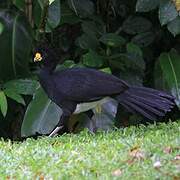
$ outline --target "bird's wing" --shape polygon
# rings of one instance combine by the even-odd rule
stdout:
[[[81,102],[91,101],[99,99],[105,96],[112,96],[120,93],[124,91],[129,88],[127,84],[123,81],[112,75],[96,70],[85,68],[73,68],[59,72],[54,73],[53,79],[54,81],[55,87],[57,91],[65,96],[70,100]]]

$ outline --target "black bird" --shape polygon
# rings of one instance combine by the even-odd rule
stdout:
[[[130,86],[129,84],[113,75],[108,74],[94,69],[86,68],[73,68],[67,69],[60,71],[55,71],[56,66],[57,62],[56,58],[53,52],[49,49],[40,49],[35,55],[34,60],[35,62],[44,61],[43,66],[40,71],[39,77],[40,83],[50,99],[62,108],[63,113],[61,117],[57,126],[50,136],[52,136],[56,133],[62,128],[62,129],[66,130],[69,118],[71,114],[75,111],[77,104],[81,103],[86,102],[96,101],[108,96],[115,99],[124,107],[130,112],[134,113],[138,113],[144,116],[149,119],[154,120],[164,115],[173,108],[174,104],[174,97],[164,92],[149,88],[143,87]]]

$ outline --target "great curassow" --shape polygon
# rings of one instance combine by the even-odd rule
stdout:
[[[174,104],[174,97],[164,92],[149,88],[143,87],[130,86],[129,84],[113,75],[108,74],[94,69],[86,68],[73,68],[67,69],[60,71],[55,71],[57,63],[57,58],[52,50],[46,48],[42,49],[40,48],[35,52],[34,62],[43,61],[43,66],[40,71],[39,77],[40,83],[50,99],[62,108],[63,113],[56,128],[52,132],[49,136],[54,136],[57,132],[61,130],[65,131],[67,127],[69,117],[75,111],[77,104],[86,102],[90,102],[99,100],[105,97],[111,97],[118,101],[120,104],[130,112],[134,113],[138,113],[146,117],[146,118],[154,120],[164,115],[173,108]]]

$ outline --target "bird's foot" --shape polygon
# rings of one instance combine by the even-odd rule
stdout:
[[[50,134],[49,137],[55,137],[59,131],[64,127],[62,126],[58,126],[60,127],[56,127]]]

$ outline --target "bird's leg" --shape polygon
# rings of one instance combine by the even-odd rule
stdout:
[[[64,132],[68,131],[68,124],[69,118],[73,112],[74,112],[76,107],[76,103],[72,102],[66,102],[66,104],[64,104],[64,108],[62,108],[63,113],[55,129],[50,133],[49,137],[53,137],[57,134],[62,130]]]
[[[57,133],[64,127],[62,126],[58,127],[58,126],[50,133],[49,137],[53,137],[57,135]]]
[[[55,129],[50,133],[49,137],[53,137],[59,133],[57,132],[61,132],[59,131],[63,129],[63,131],[67,131],[68,129],[67,124],[68,126],[68,123],[69,115],[68,115],[65,113],[63,113]]]

